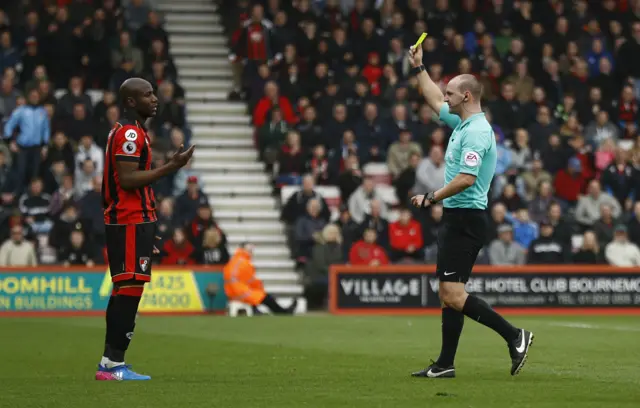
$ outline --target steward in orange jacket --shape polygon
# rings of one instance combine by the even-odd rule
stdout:
[[[243,302],[251,305],[256,306],[262,303],[266,295],[262,282],[255,277],[255,268],[252,262],[252,255],[250,249],[242,247],[237,250],[233,256],[223,269],[224,277],[224,287],[226,295],[229,299]]]
[[[293,314],[297,303],[295,300],[289,308],[283,308],[276,302],[274,298],[265,292],[262,281],[257,278],[255,274],[255,267],[252,262],[253,249],[253,245],[249,244],[243,244],[235,253],[223,269],[224,283],[225,292],[229,300],[242,302],[251,305],[256,310],[257,306],[261,304],[267,306],[274,314]]]

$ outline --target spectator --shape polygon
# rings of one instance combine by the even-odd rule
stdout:
[[[92,190],[86,192],[77,202],[78,207],[80,214],[80,218],[88,220],[91,229],[86,231],[85,231],[87,235],[92,237],[92,242],[99,246],[103,245],[105,241],[104,211],[103,213],[101,190],[102,184],[102,176],[95,176],[92,181]]]
[[[10,117],[13,112],[17,107],[17,99],[21,96],[21,92],[15,88],[11,78],[7,76],[3,76],[1,80],[0,91],[0,118],[5,119]]]
[[[508,220],[512,217],[507,215],[507,209],[503,202],[498,201],[491,205],[491,209],[487,234],[487,244],[490,244],[493,240],[498,239],[498,234],[497,230],[500,225],[512,223]]]
[[[570,253],[562,244],[561,242],[553,238],[553,227],[549,221],[546,220],[540,223],[540,236],[531,242],[528,252],[527,261],[528,264],[562,264],[568,261],[568,257]]]
[[[11,237],[0,246],[0,266],[5,267],[37,266],[38,264],[34,245],[30,241],[25,240],[23,228],[19,225],[16,225],[11,228]]]
[[[304,275],[305,297],[308,303],[308,308],[312,310],[324,307],[326,303],[328,292],[329,269],[332,265],[344,263],[345,259],[341,246],[342,240],[340,229],[335,224],[330,224],[325,226],[322,232],[322,241],[314,246],[310,260],[306,265]]]
[[[562,200],[568,205],[572,205],[577,202],[586,185],[586,180],[582,175],[582,164],[578,158],[573,157],[569,161],[566,169],[559,170],[556,175],[554,183],[554,190],[558,198]]]
[[[326,150],[323,144],[318,144],[313,149],[313,155],[308,165],[310,174],[314,176],[315,180],[318,185],[333,185],[335,178],[333,172],[329,165],[329,162],[326,155]]]
[[[99,174],[103,173],[104,163],[104,152],[95,144],[92,135],[83,135],[80,139],[80,143],[76,155],[76,168],[82,168],[83,164],[86,160],[91,160],[94,164],[95,172]]]
[[[385,265],[390,262],[384,249],[376,243],[377,237],[375,230],[367,228],[363,234],[363,239],[356,242],[351,248],[349,255],[349,263],[352,265],[376,266]]]
[[[140,49],[139,49],[132,44],[130,33],[126,31],[121,31],[119,39],[119,47],[112,51],[111,60],[113,69],[116,69],[121,66],[124,61],[129,61],[133,64],[132,71],[136,76],[143,72],[144,64],[143,55]]]
[[[200,187],[201,185],[200,181],[201,177],[198,171],[193,169],[193,164],[195,159],[193,156],[187,163],[187,164],[175,173],[173,178],[172,195],[175,196],[181,196],[187,189],[188,184],[190,179],[195,181]]]
[[[595,169],[598,176],[601,176],[602,172],[615,160],[616,156],[616,146],[614,140],[609,138],[604,140],[598,147],[594,155]]]
[[[19,50],[14,47],[12,37],[10,31],[4,31],[0,36],[0,72],[4,72],[8,68],[16,68],[21,62],[21,58]]]
[[[640,200],[635,202],[633,209],[633,214],[627,225],[629,236],[629,240],[637,246],[640,247]]]
[[[63,251],[71,245],[70,238],[71,232],[77,229],[84,231],[90,231],[90,226],[87,220],[80,219],[77,206],[73,203],[67,203],[64,207],[59,215],[55,220],[49,235],[48,244],[53,248],[59,252]]]
[[[50,195],[43,193],[43,184],[42,179],[36,178],[30,182],[29,191],[24,193],[19,200],[19,208],[22,215],[26,217],[26,220],[32,230],[36,233],[48,234],[53,225],[50,215],[50,207],[51,199]]]
[[[613,239],[614,235],[614,230],[617,220],[613,217],[612,213],[612,209],[610,205],[606,204],[602,204],[600,207],[600,215],[599,219],[595,221],[593,225],[593,229],[600,245],[604,247],[608,243]]]
[[[258,131],[258,148],[260,153],[260,157],[267,165],[272,166],[276,161],[279,150],[285,140],[285,137],[289,129],[288,124],[283,120],[281,111],[277,108],[273,108],[271,111],[271,115],[269,123],[264,124]]]
[[[78,143],[83,135],[92,135],[94,125],[91,119],[87,114],[86,108],[83,103],[79,103],[73,106],[73,113],[72,117],[65,121],[64,130],[66,134],[73,142]]]
[[[370,213],[366,214],[362,223],[360,223],[360,237],[363,234],[365,229],[374,229],[377,234],[377,243],[382,246],[385,250],[389,249],[389,223],[386,215],[383,215],[382,211],[383,205],[381,201],[377,200],[371,200],[370,207]]]
[[[411,140],[412,134],[407,130],[402,130],[399,136],[399,140],[391,145],[387,157],[387,164],[390,172],[394,180],[409,166],[409,159],[412,154],[422,155],[422,151],[419,145]]]
[[[362,183],[362,172],[360,168],[358,158],[356,155],[352,154],[347,157],[345,161],[344,170],[338,178],[338,184],[340,191],[341,202],[347,203],[353,193]]]
[[[492,265],[521,265],[525,264],[526,258],[526,251],[518,244],[513,241],[513,227],[509,224],[503,224],[497,227],[498,237],[499,238],[492,241],[489,247],[489,260]]]
[[[388,208],[378,190],[376,190],[374,180],[370,177],[365,177],[363,183],[351,196],[348,203],[349,207],[349,211],[355,221],[360,223],[364,221],[366,214],[370,213],[371,207],[371,202],[375,200],[379,201],[381,206],[381,213],[384,218],[387,218]]]
[[[66,94],[62,97],[58,103],[57,109],[60,115],[67,117],[73,116],[74,106],[81,103],[85,108],[85,112],[91,114],[93,108],[90,96],[84,91],[82,78],[78,76],[75,76],[70,79],[68,88]]]
[[[542,182],[551,182],[552,178],[548,171],[544,171],[542,162],[539,158],[535,158],[531,164],[531,169],[522,173],[521,178],[523,181],[526,194],[525,199],[529,201],[534,198]]]
[[[46,149],[46,159],[44,165],[45,168],[49,168],[53,162],[63,161],[65,164],[66,171],[72,173],[76,170],[76,161],[75,161],[73,148],[66,135],[62,131],[58,131],[54,134],[51,146]]]
[[[547,218],[548,209],[552,202],[554,201],[553,196],[553,192],[551,184],[548,180],[540,183],[538,190],[538,193],[534,199],[530,201],[528,208],[532,220],[537,223],[541,222],[543,219]]]
[[[335,223],[342,233],[342,243],[343,259],[347,259],[349,256],[349,251],[354,242],[360,239],[360,225],[351,218],[351,214],[349,214],[349,208],[343,203],[340,207],[340,215],[338,219]]]
[[[606,245],[605,252],[605,256],[609,264],[620,267],[629,267],[640,266],[640,250],[638,246],[628,240],[627,229],[625,225],[618,225],[615,229],[615,235],[613,241]]]
[[[605,110],[600,110],[596,115],[596,119],[589,123],[585,129],[585,136],[586,142],[594,148],[601,145],[605,140],[610,139],[615,143],[620,137],[620,129],[609,120],[609,113]]]
[[[548,214],[548,220],[554,228],[553,237],[561,242],[567,248],[571,247],[572,243],[572,236],[575,231],[574,224],[563,216],[562,207],[558,202],[553,202],[549,205]]]
[[[395,188],[395,192],[399,203],[403,204],[407,203],[410,197],[414,195],[414,187],[416,184],[416,171],[422,157],[416,153],[412,153],[409,157],[409,166],[403,170],[397,178],[393,181],[393,185]]]
[[[187,187],[185,192],[176,199],[175,210],[177,225],[183,225],[196,217],[198,208],[203,205],[209,206],[209,202],[207,196],[203,193],[198,184],[198,178],[195,176],[190,176],[187,180]]]
[[[400,210],[399,220],[389,224],[389,234],[390,256],[392,262],[396,262],[405,260],[409,260],[415,262],[424,258],[423,243],[423,234],[421,226],[417,220],[413,219],[410,211],[407,207]]]
[[[516,212],[520,208],[524,206],[523,200],[519,197],[513,184],[508,184],[504,187],[502,195],[497,199],[504,204],[509,212]]]
[[[287,135],[286,143],[281,148],[277,161],[277,165],[276,167],[278,172],[277,183],[287,185],[298,185],[301,181],[301,177],[304,172],[306,163],[306,157],[301,147],[300,140],[300,136],[297,131],[291,130]]]
[[[162,256],[161,259],[161,264],[166,265],[192,265],[196,263],[194,257],[196,255],[194,246],[187,240],[184,231],[180,228],[175,228],[172,238],[166,241],[161,251]]]
[[[96,171],[95,164],[89,157],[82,162],[78,163],[78,167],[76,171],[75,178],[75,197],[78,199],[82,198],[85,194],[93,189],[93,179],[100,174]]]
[[[285,221],[288,225],[294,225],[299,218],[306,214],[307,204],[311,199],[317,199],[320,205],[320,217],[328,222],[331,215],[330,210],[326,202],[322,196],[314,190],[315,184],[313,177],[310,175],[303,176],[302,184],[302,188],[291,196],[289,198],[283,207],[281,213],[281,220]]]
[[[530,167],[532,160],[532,153],[529,147],[529,136],[527,131],[523,128],[515,129],[515,143],[510,147],[511,153],[510,155],[511,159],[510,168],[515,169],[520,173]]]
[[[575,215],[576,221],[585,227],[591,227],[600,217],[601,205],[607,205],[611,208],[612,216],[617,219],[621,214],[621,205],[610,195],[608,193],[602,192],[600,182],[596,180],[592,180],[589,184],[588,189],[588,194],[584,196],[580,197],[576,208]]]
[[[269,81],[265,86],[265,96],[258,101],[253,113],[253,122],[254,126],[259,127],[266,123],[268,112],[274,107],[278,107],[282,113],[286,122],[291,125],[295,124],[297,120],[290,101],[284,96],[279,95],[278,87],[275,82]]]
[[[529,125],[527,129],[530,136],[532,150],[540,152],[545,150],[545,145],[551,136],[551,135],[559,133],[559,128],[552,119],[550,110],[548,106],[543,105],[538,107],[538,112],[536,117],[536,121]]]
[[[506,219],[513,225],[514,235],[514,241],[524,248],[529,248],[532,241],[538,238],[538,226],[530,220],[530,216],[526,207],[520,207],[515,213],[515,217],[507,214]]]
[[[55,215],[59,214],[66,205],[73,202],[75,193],[74,180],[72,175],[68,173],[64,173],[62,176],[62,180],[58,185],[56,190],[52,192],[51,196],[50,213],[55,216]]]
[[[208,265],[223,265],[227,264],[230,258],[230,255],[227,249],[226,244],[223,240],[223,234],[218,227],[210,227],[204,231],[202,242],[200,249],[196,251],[195,257],[197,264]]]
[[[213,216],[213,212],[210,206],[206,203],[200,205],[197,209],[196,217],[185,227],[187,236],[190,242],[197,248],[202,246],[203,235],[204,231],[212,228],[217,229],[221,236],[222,243],[226,245],[227,241],[226,236],[218,225]]]
[[[305,215],[297,219],[295,227],[295,239],[296,245],[295,252],[296,256],[300,261],[305,262],[311,257],[311,253],[314,245],[321,242],[321,232],[328,222],[320,216],[321,205],[318,200],[313,199],[308,201]]]
[[[40,104],[40,96],[37,90],[31,90],[28,94],[28,104],[19,107],[12,113],[4,128],[4,134],[5,138],[12,138],[15,130],[19,129],[18,135],[11,141],[11,150],[16,153],[16,174],[15,172],[16,181],[15,185],[20,189],[36,175],[38,174],[41,161],[41,156],[46,153],[50,135],[49,119],[45,110]]]
[[[162,41],[167,49],[169,44],[168,39],[168,35],[162,26],[160,18],[157,12],[150,10],[147,15],[146,21],[138,30],[135,37],[139,49],[144,51],[149,50],[153,41],[158,40]]]
[[[179,224],[175,221],[174,212],[174,199],[171,197],[166,197],[158,201],[159,203],[157,214],[156,235],[160,238],[159,247],[162,247],[162,244],[173,235],[173,230]]]
[[[581,248],[577,252],[573,254],[573,263],[578,264],[589,264],[593,265],[606,263],[595,233],[592,231],[588,230],[584,232]]]
[[[70,245],[66,247],[59,257],[59,260],[63,261],[64,266],[83,266],[92,267],[96,264],[93,259],[93,255],[95,251],[91,249],[85,240],[85,236],[82,229],[75,229],[71,231],[70,238]]]
[[[631,198],[634,194],[637,198],[640,194],[640,187],[636,183],[633,166],[628,162],[629,155],[624,149],[617,149],[614,162],[609,165],[601,175],[602,187],[617,200],[620,206],[628,210],[631,209],[627,202],[631,202]]]

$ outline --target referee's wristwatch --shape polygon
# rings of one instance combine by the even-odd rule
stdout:
[[[411,68],[410,73],[411,77],[412,76],[418,75],[421,72],[426,70],[425,66],[423,64],[419,65],[419,66]]]
[[[427,193],[423,201],[422,206],[425,207],[425,203],[428,201],[431,204],[433,204],[437,202],[435,198],[435,192],[431,192]]]

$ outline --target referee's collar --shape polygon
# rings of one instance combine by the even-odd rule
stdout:
[[[477,112],[479,113],[475,113],[470,116],[461,123],[459,127],[460,129],[467,126],[475,120],[480,119],[478,118],[483,118],[485,117],[485,113],[483,112]]]

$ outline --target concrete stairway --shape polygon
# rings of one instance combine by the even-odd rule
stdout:
[[[301,294],[302,290],[285,242],[285,237],[276,202],[271,195],[270,178],[265,174],[263,164],[259,162],[253,143],[253,131],[245,102],[228,102],[227,95],[232,85],[231,69],[227,57],[229,53],[216,7],[210,0],[157,0],[159,10],[164,13],[165,27],[169,34],[172,54],[178,70],[180,83],[186,91],[187,118],[193,131],[193,143],[197,144],[194,166],[202,175],[205,193],[209,196],[216,218],[228,237],[230,244],[229,250],[234,251],[241,242],[248,241],[256,244],[255,263],[259,277],[264,281],[266,290],[274,295],[285,304],[294,296]]]

